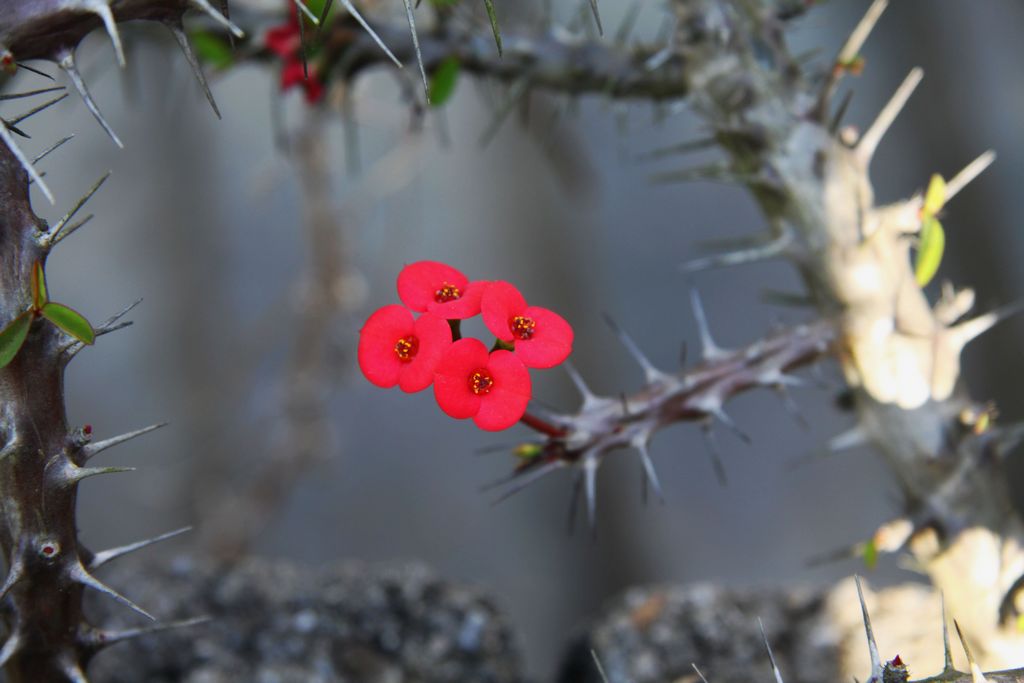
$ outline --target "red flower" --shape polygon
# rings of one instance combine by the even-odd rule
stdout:
[[[459,271],[452,267],[442,263],[433,261],[421,261],[406,265],[399,274],[397,281],[398,294],[403,303],[414,311],[427,311],[448,319],[463,319],[470,318],[480,313],[480,302],[483,291],[488,283],[482,281],[471,282]]]
[[[297,85],[301,85],[304,90],[306,101],[312,104],[319,101],[323,97],[324,86],[317,76],[313,68],[309,68],[309,77],[305,76],[305,69],[300,59],[291,59],[284,62],[281,72],[281,89],[285,91]]]
[[[502,341],[514,343],[516,356],[529,368],[550,368],[564,361],[571,352],[574,334],[572,328],[562,317],[547,309],[527,305],[521,293],[509,282],[499,281],[490,284],[482,295],[481,308],[484,322],[490,331]]]
[[[410,393],[426,389],[434,380],[434,373],[445,352],[451,345],[451,330],[446,320],[432,314],[427,313],[414,320],[411,312],[398,305],[387,305],[371,315],[361,330],[358,351],[358,359],[361,370],[370,382],[377,386],[388,388],[397,385],[404,391]]]
[[[488,431],[498,431],[513,426],[524,414],[532,392],[531,380],[528,370],[515,354],[501,349],[489,354],[485,345],[477,339],[465,338],[454,343],[449,347],[437,368],[434,383],[435,397],[442,410],[448,415],[457,419],[473,418],[476,426]]]
[[[286,60],[295,57],[301,48],[301,38],[298,13],[293,3],[289,4],[290,12],[290,17],[287,23],[272,28],[268,30],[264,41],[267,49]]]

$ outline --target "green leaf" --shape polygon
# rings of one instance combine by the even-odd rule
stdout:
[[[926,215],[922,221],[919,242],[915,262],[915,278],[919,286],[923,287],[929,283],[936,273],[942,260],[945,244],[945,237],[943,228],[940,222],[932,216]]]
[[[93,328],[86,318],[72,309],[61,304],[49,302],[42,309],[42,315],[64,332],[85,344],[90,345],[95,342],[95,334]]]
[[[45,282],[45,276],[43,267],[40,261],[35,261],[33,267],[32,281],[31,285],[32,289],[33,310],[39,310],[48,302],[48,295]]]
[[[460,64],[457,58],[453,56],[443,61],[433,74],[430,80],[430,97],[431,105],[435,107],[443,106],[451,97],[455,90],[460,70]]]
[[[874,539],[873,538],[865,542],[862,555],[865,567],[870,570],[876,567],[878,558],[878,554]]]
[[[192,33],[190,37],[199,59],[217,69],[224,69],[230,66],[234,60],[234,54],[228,41],[216,34],[204,31],[197,31]]]
[[[502,56],[503,49],[501,35],[496,14],[493,3],[493,0],[484,0],[485,7],[487,12],[496,43],[499,56]]]
[[[540,444],[532,443],[525,443],[517,446],[513,449],[514,456],[520,459],[526,460],[530,460],[537,457],[542,453],[543,449]]]
[[[12,361],[25,341],[33,319],[31,311],[25,311],[8,324],[0,333],[0,368],[4,367]]]
[[[946,200],[947,188],[944,180],[939,174],[934,174],[930,180],[928,188],[926,192],[922,209],[922,215],[926,217],[934,217],[943,207]]]

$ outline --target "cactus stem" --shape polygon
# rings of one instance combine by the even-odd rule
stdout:
[[[8,148],[21,166],[29,176],[31,181],[35,182],[43,194],[51,204],[55,204],[55,198],[49,187],[43,182],[42,177],[29,160],[20,149],[15,142],[7,127],[6,122],[0,120],[0,139]]]

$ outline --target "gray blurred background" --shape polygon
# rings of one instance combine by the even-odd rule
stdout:
[[[568,639],[615,593],[636,583],[709,581],[747,585],[832,582],[862,568],[854,561],[808,569],[808,557],[864,539],[897,511],[896,489],[875,457],[863,449],[792,470],[790,462],[818,449],[850,422],[834,405],[835,390],[805,389],[794,393],[812,428],[804,432],[769,391],[742,396],[727,408],[753,439],[753,447],[719,432],[730,484],[718,486],[698,427],[675,427],[660,434],[652,447],[668,502],[642,505],[640,462],[628,452],[615,455],[600,472],[597,535],[565,533],[570,477],[556,475],[498,507],[479,488],[514,466],[508,453],[474,454],[479,449],[529,438],[525,428],[491,435],[441,415],[428,392],[411,396],[374,388],[362,378],[353,358],[359,326],[372,309],[397,301],[393,280],[404,263],[422,259],[446,260],[473,277],[515,281],[531,302],[560,311],[577,330],[574,362],[597,391],[615,394],[638,387],[642,376],[600,319],[611,314],[663,368],[676,368],[682,341],[695,349],[697,337],[687,296],[690,281],[699,289],[721,346],[753,342],[779,320],[798,322],[806,313],[765,304],[762,291],[799,286],[790,267],[774,264],[683,277],[676,268],[709,239],[745,235],[765,228],[751,201],[741,189],[712,184],[651,185],[651,173],[701,162],[702,156],[641,163],[644,152],[702,136],[700,125],[682,109],[663,117],[649,105],[586,98],[552,125],[559,98],[535,97],[526,127],[513,115],[487,147],[478,143],[503,92],[462,80],[443,120],[431,113],[422,132],[411,132],[395,78],[384,67],[357,81],[354,95],[361,173],[347,173],[345,134],[336,115],[327,122],[325,148],[351,312],[330,321],[331,352],[323,369],[323,413],[332,432],[253,547],[253,552],[305,562],[423,560],[442,574],[486,587],[518,626],[532,675],[549,678]],[[141,295],[134,327],[103,339],[71,365],[67,379],[70,417],[103,437],[164,419],[172,426],[103,456],[103,463],[136,465],[139,472],[85,483],[80,504],[82,537],[92,547],[116,545],[189,523],[200,531],[175,542],[175,553],[198,549],[218,499],[238,490],[289,434],[283,407],[309,258],[301,188],[293,166],[275,147],[270,113],[277,75],[257,65],[237,68],[212,84],[225,120],[215,120],[168,37],[139,27],[126,71],[118,72],[105,36],[93,34],[83,47],[81,61],[94,94],[127,147],[117,151],[74,97],[31,122],[28,151],[37,152],[68,131],[77,138],[43,165],[60,205],[35,204],[42,215],[54,221],[107,168],[115,174],[88,208],[98,217],[54,254],[48,269],[52,294],[97,322]],[[879,202],[903,197],[923,187],[933,171],[948,176],[990,146],[1000,154],[995,167],[950,204],[946,221],[948,252],[939,276],[976,288],[983,309],[1021,298],[1021,198],[1024,104],[1024,6],[1018,0],[897,0],[869,42],[848,121],[865,127],[911,67],[923,65],[927,78],[886,139],[872,169]],[[1019,419],[1022,323],[1014,321],[987,335],[968,350],[965,372],[975,396],[995,399],[1005,419]],[[794,54],[822,47],[816,63],[827,62],[868,3],[835,0],[813,10],[792,32]],[[578,400],[563,372],[535,373],[536,396],[569,410]],[[637,36],[651,38],[665,15],[661,3],[643,0]],[[628,3],[600,0],[606,26],[616,26]],[[285,106],[290,129],[306,117],[297,93]],[[912,580],[891,561],[881,562],[879,580]],[[509,35],[517,30],[512,3],[497,3]]]

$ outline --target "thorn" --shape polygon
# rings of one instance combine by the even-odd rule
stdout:
[[[424,89],[425,97],[428,104],[430,103],[430,90],[428,80],[425,71],[422,55],[415,23],[414,15],[411,0],[404,0],[404,4],[406,9],[407,19],[417,60]]]
[[[189,628],[211,622],[211,617],[206,616],[156,624],[145,627],[112,631],[96,630],[86,635],[86,641],[84,645],[94,651],[122,642],[135,639],[146,635],[184,628]]]
[[[972,683],[983,683],[987,680],[974,658],[960,627],[957,621],[954,619],[954,625],[968,661],[971,674]]]
[[[319,26],[320,22],[319,17],[315,14],[300,0],[293,0],[294,3],[299,11],[303,13],[310,21],[315,26]]]
[[[858,426],[850,429],[834,437],[828,441],[827,448],[832,452],[838,452],[869,444],[868,434]]]
[[[6,125],[0,120],[0,140],[4,143],[21,166],[44,195],[48,199],[51,204],[55,204],[55,198],[48,186],[44,182],[40,174],[16,144]]]
[[[565,361],[563,366],[581,396],[584,406],[602,401],[602,399],[592,392],[576,368],[570,361]]]
[[[509,86],[504,102],[500,103],[494,114],[490,123],[480,138],[479,144],[486,147],[497,134],[510,113],[528,92],[531,82],[531,78],[527,75],[520,77]]]
[[[126,60],[118,28],[114,17],[109,5],[103,0],[88,0],[83,6],[88,10],[99,16],[103,23],[106,31],[114,49],[116,58],[119,65],[123,69],[126,65]]]
[[[771,241],[761,246],[713,255],[693,260],[680,266],[680,270],[685,273],[690,273],[702,270],[740,265],[772,259],[781,256],[785,256],[787,251],[793,242],[792,234],[788,231]]]
[[[590,453],[585,456],[583,464],[586,504],[588,522],[591,529],[592,533],[596,533],[596,475],[600,462],[599,458],[596,454]]]
[[[77,483],[85,479],[90,477],[108,474],[133,472],[136,471],[136,467],[106,467],[88,468],[71,465],[65,469],[66,476],[59,483],[65,486]]]
[[[740,439],[749,445],[752,443],[750,436],[745,433],[724,411],[721,407],[716,407],[707,411],[708,413],[715,418],[725,426],[735,435]]]
[[[331,9],[332,9],[334,0],[326,0],[319,19],[319,27],[318,31],[322,33],[326,20]]]
[[[76,563],[69,570],[70,578],[80,584],[104,594],[132,610],[152,621],[156,621],[155,617],[129,599],[100,581],[87,572],[83,566]]]
[[[867,167],[876,150],[879,143],[903,108],[923,77],[923,70],[919,67],[911,70],[889,101],[883,108],[869,128],[862,136],[856,147],[856,153],[863,166]]]
[[[641,155],[637,157],[637,161],[655,161],[672,155],[691,153],[712,148],[718,145],[717,139],[712,137],[688,141],[680,144],[659,148]]]
[[[604,312],[603,317],[606,323],[616,335],[629,353],[640,366],[643,371],[648,384],[656,383],[664,379],[666,375],[652,364],[636,343],[614,320],[610,315]]]
[[[691,663],[692,667],[699,677],[702,683],[709,683],[705,677],[702,673],[698,668],[695,663]]]
[[[19,555],[13,561],[6,578],[0,589],[0,602],[4,599],[13,587],[25,577],[24,566]]]
[[[851,90],[846,92],[829,125],[829,132],[834,136],[840,127],[851,102],[853,97],[853,91]]]
[[[55,86],[53,87],[17,93],[5,94],[0,94],[0,101],[7,101],[17,99],[25,98],[37,95],[49,93],[57,91],[62,91],[66,88],[62,86]]]
[[[346,9],[371,37],[392,61],[399,68],[403,68],[403,64],[394,55],[375,31],[369,25],[358,11],[350,0],[340,0]]]
[[[882,666],[879,655],[877,645],[872,628],[868,611],[862,589],[860,576],[855,574],[855,580],[862,613],[871,662],[871,673],[868,680],[882,681]]]
[[[166,426],[167,422],[155,424],[100,441],[91,443],[82,447],[82,453],[86,463],[92,458],[101,452]]]
[[[125,555],[163,541],[180,535],[192,530],[192,526],[186,526],[160,535],[115,548],[113,548],[95,553],[92,560],[89,564],[89,569],[94,570],[112,561]]]
[[[1004,306],[961,323],[947,329],[946,333],[950,335],[952,344],[956,347],[962,348],[997,324],[1024,311],[1024,301],[1014,303]]]
[[[948,623],[946,615],[946,609],[944,597],[944,593],[940,593],[942,615],[941,616],[943,629],[944,665],[943,674],[956,672],[953,662],[948,627]]]
[[[18,631],[14,631],[8,638],[0,652],[0,667],[5,666],[15,653],[19,650],[21,643],[21,638]]]
[[[705,360],[712,360],[720,358],[728,353],[717,346],[711,334],[710,329],[700,297],[696,289],[691,289],[690,293],[691,299],[691,303],[701,342],[702,351],[702,355]]]
[[[576,473],[573,483],[567,517],[567,535],[572,536],[574,532],[579,499],[582,491],[583,481],[584,476],[582,470]]]
[[[641,0],[634,0],[621,22],[612,43],[619,46],[624,46],[629,39],[635,26],[641,7]]]
[[[60,666],[63,673],[69,683],[89,683],[88,679],[77,662],[69,656],[61,658]]]
[[[171,31],[179,45],[188,63],[195,78],[218,119],[222,118],[221,113],[212,94],[201,65],[193,49],[190,41],[179,20],[165,22],[166,27]]]
[[[30,66],[24,63],[19,62],[16,63],[17,67],[25,70],[45,78],[52,81],[55,79],[50,75],[40,70]]]
[[[123,144],[103,116],[90,94],[85,83],[76,67],[74,53],[69,51],[62,56],[58,63],[68,76],[75,88],[94,117],[119,148],[124,148]]]
[[[58,242],[65,239],[92,220],[96,216],[93,214],[89,214],[84,218],[66,227],[59,237]]]
[[[596,666],[603,683],[609,683],[609,680],[604,670],[600,660],[595,650],[591,648],[591,654],[594,662]]]
[[[66,92],[55,98],[41,104],[23,113],[12,119],[6,121],[7,125],[15,132],[26,137],[23,133],[14,128],[19,123],[38,113],[43,111],[69,97]]]
[[[810,425],[806,417],[801,410],[788,391],[784,382],[775,384],[775,389],[785,410],[805,431],[810,429]]]
[[[648,481],[662,504],[666,502],[659,479],[648,450],[646,438],[639,435],[633,441],[632,445],[637,451],[640,457],[645,471],[646,477],[645,481]]]
[[[598,31],[599,35],[603,37],[604,34],[603,27],[597,2],[597,0],[590,0],[590,5],[591,9]]]
[[[759,616],[758,621],[763,641],[767,650],[772,667],[776,682],[777,683],[784,683],[781,673],[775,659],[769,642],[764,629],[763,622]]]
[[[947,203],[970,183],[989,167],[996,159],[996,153],[992,150],[988,150],[970,163],[948,182],[946,186],[946,201]]]
[[[507,484],[512,484],[499,497],[492,501],[492,507],[500,504],[546,476],[552,472],[565,466],[566,462],[559,460],[552,461],[524,470],[518,470],[509,476],[485,486],[483,490],[489,490]]]
[[[707,446],[709,455],[716,477],[720,486],[724,488],[728,485],[728,479],[717,441],[709,421],[704,421],[701,426],[701,430]]]
[[[111,175],[109,170],[93,185],[57,223],[57,224],[41,237],[40,241],[44,248],[51,248],[65,238],[67,234],[61,235],[64,228],[68,223],[88,200],[92,197]]]
[[[856,58],[870,34],[888,5],[888,0],[874,0],[865,14],[851,33],[847,40],[837,54],[833,64],[845,64]],[[829,75],[824,85],[816,107],[819,120],[824,120],[827,113],[828,105],[841,74],[833,71]]]
[[[190,0],[191,4],[232,33],[238,39],[244,38],[245,34],[244,31],[232,22],[222,13],[211,5],[208,0]]]
[[[50,147],[33,158],[32,162],[33,166],[64,144],[74,138],[74,133],[61,139]]]

